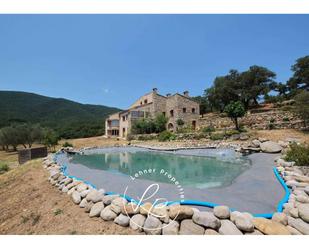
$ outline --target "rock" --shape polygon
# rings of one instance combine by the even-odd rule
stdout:
[[[242,235],[242,232],[238,229],[234,223],[229,220],[221,220],[221,225],[219,229],[219,234],[226,235]]]
[[[298,202],[305,203],[309,203],[309,197],[301,195],[297,196],[296,195],[296,199]]]
[[[80,202],[79,207],[84,208],[87,206],[88,202],[85,198]]]
[[[277,153],[281,152],[282,148],[279,144],[271,141],[265,141],[267,142],[262,142],[260,145],[260,147],[263,152],[270,153]]]
[[[94,204],[95,203],[89,202],[85,205],[85,212],[88,213],[89,213],[91,209]]]
[[[309,195],[309,186],[307,186],[304,188],[304,192],[308,195]]]
[[[67,187],[64,186],[62,189],[63,194],[64,193],[67,193],[69,191]]]
[[[240,216],[241,214],[242,216],[242,213],[238,211],[234,211],[230,213],[230,220],[235,223],[236,217]]]
[[[236,227],[242,231],[247,232],[253,232],[254,230],[254,226],[251,217],[249,218],[248,216],[244,215],[240,215],[235,218],[235,223]]]
[[[81,197],[79,192],[75,191],[71,194],[73,195],[71,196],[73,201],[75,204],[79,204],[81,201]]]
[[[175,206],[170,206],[169,213],[169,217],[173,220],[180,220],[187,219],[192,217],[194,213],[192,209],[193,208],[187,207],[189,206],[173,205]]]
[[[67,178],[64,182],[65,187],[66,186],[74,181],[73,180],[72,178]]]
[[[61,174],[58,172],[54,172],[56,173],[51,174],[51,178],[54,180],[57,180],[60,176]]]
[[[242,141],[248,140],[249,138],[250,137],[246,134],[241,133],[239,139]]]
[[[87,201],[93,201],[91,202],[96,203],[103,200],[104,194],[101,193],[97,190],[94,189],[90,191],[89,192],[86,197]],[[108,205],[107,203],[106,205]]]
[[[298,218],[299,217],[299,213],[298,208],[292,208],[289,210],[289,214],[294,218]]]
[[[272,219],[274,221],[282,224],[286,226],[288,223],[287,215],[283,213],[279,213],[277,212],[273,214]]]
[[[148,214],[150,214],[153,207],[152,203],[148,202],[140,206],[140,214],[148,216]]]
[[[129,217],[123,214],[120,214],[119,216],[114,219],[114,222],[119,225],[125,227],[127,227],[129,225],[130,219]]]
[[[221,223],[219,219],[215,217],[213,213],[212,212],[208,212],[204,211],[206,212],[202,212],[194,213],[192,219],[196,224],[201,225],[207,228],[211,228],[216,230],[220,227]]]
[[[73,192],[75,192],[75,188],[74,187],[70,189],[69,189],[67,193],[68,195],[72,195]]]
[[[105,195],[103,198],[103,203],[106,205],[110,205],[113,200],[119,197],[119,195]]]
[[[87,190],[85,190],[81,192],[80,193],[81,197],[84,198],[85,198],[90,191],[88,188]]]
[[[269,235],[290,235],[290,233],[286,227],[280,223],[264,218],[254,218],[253,221],[253,223],[256,229],[257,229],[263,233]]]
[[[162,234],[165,235],[177,235],[179,231],[179,226],[180,226],[178,222],[176,221],[172,221],[167,224],[163,224],[162,229]]]
[[[156,205],[158,206],[155,206],[151,212],[153,216],[159,219],[163,222],[168,223],[169,221],[169,217],[168,210],[166,206],[162,206]]]
[[[293,235],[304,235],[296,229],[288,225],[288,226],[285,227],[290,231],[290,233]]]
[[[206,229],[204,234],[207,235],[220,235],[218,232],[212,229]]]
[[[308,223],[309,223],[309,204],[301,204],[298,206],[299,216],[303,221],[304,221]]]
[[[240,138],[240,134],[234,134],[230,136],[230,139],[235,140],[239,140]]]
[[[162,225],[161,221],[157,218],[150,215],[146,218],[144,225],[144,228],[143,228],[146,234],[155,235],[160,235],[162,230]]]
[[[255,147],[260,147],[260,141],[256,139],[255,139],[253,140],[252,141],[252,145]]]
[[[100,216],[103,220],[108,221],[114,220],[117,216],[117,214],[116,213],[112,211],[110,206],[105,207],[102,211],[101,210]]]
[[[122,214],[131,216],[135,214],[139,213],[139,211],[140,207],[136,204],[132,202],[131,202],[127,204],[122,207],[121,212]]]
[[[67,188],[70,189],[76,187],[79,183],[80,185],[80,181],[76,181],[72,180],[74,181],[67,185]]]
[[[104,206],[103,202],[98,202],[94,204],[91,209],[89,215],[91,217],[99,217],[102,210],[103,210]]]
[[[294,175],[294,179],[297,181],[305,183],[309,183],[309,177],[308,176]]]
[[[258,139],[261,143],[269,141],[267,138],[265,138],[259,137]]]
[[[144,216],[140,214],[135,214],[137,215],[132,216],[130,220],[130,223],[129,224],[131,229],[141,231],[143,230],[143,227],[146,219],[145,216]]]
[[[247,235],[263,235],[263,233],[259,232],[261,231],[255,230],[252,232],[248,232],[244,234]]]
[[[288,217],[288,225],[294,228],[303,234],[308,235],[309,235],[309,224],[303,221],[302,219],[298,218],[297,219],[290,217]]]
[[[85,183],[81,183],[77,185],[76,190],[76,191],[81,192],[88,189],[88,185],[85,184]]]
[[[121,210],[123,207],[123,206],[127,204],[127,200],[121,197],[117,197],[119,198],[116,198],[112,201],[110,206],[111,210],[117,214],[120,214]]]
[[[214,206],[213,212],[215,216],[221,219],[229,219],[230,217],[230,212],[229,207],[225,206],[216,206],[215,208]]]
[[[203,235],[205,231],[205,229],[203,227],[196,224],[190,219],[185,219],[181,221],[179,234],[182,235]]]

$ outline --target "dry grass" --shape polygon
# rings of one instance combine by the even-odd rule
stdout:
[[[273,141],[277,141],[281,140],[284,141],[288,139],[296,139],[302,142],[309,143],[309,133],[304,132],[292,129],[276,129],[272,130],[252,130],[248,132],[254,137],[261,137],[266,138]]]
[[[108,139],[101,136],[97,136],[99,137],[84,138],[76,139],[69,139],[60,141],[59,144],[60,145],[64,144],[66,141],[72,144],[75,148],[90,147],[96,146],[101,147],[111,146],[120,145],[124,145],[128,144],[128,142],[124,140],[119,140],[111,138],[108,138]]]
[[[132,229],[120,227],[112,222],[106,222],[99,218],[89,218],[88,214],[72,202],[67,194],[59,192],[56,188],[51,186],[47,179],[47,172],[43,169],[41,160],[33,160],[0,176],[0,234],[136,234]]]

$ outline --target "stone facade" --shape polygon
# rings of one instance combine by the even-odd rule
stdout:
[[[184,126],[194,128],[192,129],[197,129],[199,124],[199,104],[190,98],[187,91],[182,94],[177,93],[172,95],[169,94],[165,96],[158,94],[157,89],[153,89],[153,91],[141,97],[130,106],[127,110],[110,115],[106,120],[105,127],[105,137],[118,137],[125,138],[131,131],[132,123],[136,120],[142,118],[155,118],[159,114],[163,114],[168,118],[167,129],[174,132],[178,129],[177,120],[180,119],[184,121]],[[114,125],[118,123],[118,127]]]

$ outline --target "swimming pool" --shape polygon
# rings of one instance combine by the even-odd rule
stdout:
[[[102,188],[109,192],[124,194],[125,189],[129,187],[127,195],[134,199],[139,199],[150,185],[156,182],[161,186],[156,196],[167,198],[168,201],[193,200],[216,203],[229,206],[239,211],[255,213],[269,213],[275,211],[278,203],[285,194],[273,171],[274,160],[277,154],[257,153],[244,157],[239,155],[232,150],[218,149],[196,149],[158,152],[152,150],[127,146],[85,150],[83,155],[70,155],[60,152],[55,158],[57,163],[63,166],[67,175],[79,178],[92,184],[98,189]],[[168,175],[177,179],[183,189],[183,197],[179,192],[179,188],[170,179]],[[154,174],[139,174],[150,167],[160,169]],[[168,173],[159,175],[162,169]],[[156,197],[147,201],[153,202]],[[139,176],[135,177],[136,172]]]
[[[83,165],[91,169],[106,171],[114,174],[118,174],[130,177],[170,184],[172,184],[171,177],[175,178],[184,186],[189,187],[193,187],[201,189],[226,186],[230,185],[234,179],[246,170],[251,167],[251,161],[247,158],[243,157],[239,158],[228,150],[214,152],[205,156],[199,155],[187,155],[184,153],[168,153],[140,150],[119,150],[107,151],[102,150],[95,153],[80,155],[74,155],[70,158],[69,163],[77,165]],[[150,168],[151,173],[147,172]]]

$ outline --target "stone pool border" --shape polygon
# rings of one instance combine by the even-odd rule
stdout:
[[[288,203],[282,204],[279,212],[273,214],[267,218],[255,217],[251,214],[244,212],[232,211],[226,206],[215,206],[212,212],[203,212],[185,205],[175,205],[166,207],[163,211],[152,207],[152,203],[147,203],[139,207],[137,211],[133,211],[128,204],[128,200],[119,195],[113,194],[108,194],[102,189],[98,190],[90,183],[75,177],[66,175],[62,166],[54,162],[54,155],[50,155],[44,159],[43,165],[50,173],[49,181],[61,191],[71,196],[73,202],[88,212],[90,217],[96,217],[100,216],[103,220],[112,221],[119,225],[150,234],[224,234],[309,234],[309,217],[308,213],[309,207],[309,177],[302,175],[298,169],[293,167],[292,163],[286,162],[282,159],[277,160],[277,167],[274,171],[281,175],[286,183],[293,191],[289,198]],[[146,213],[151,209],[153,213],[157,212],[164,213],[164,218],[158,218]],[[137,227],[135,223],[142,224],[143,228]],[[178,214],[177,219],[173,221],[176,212]],[[163,224],[171,224],[166,226]]]

